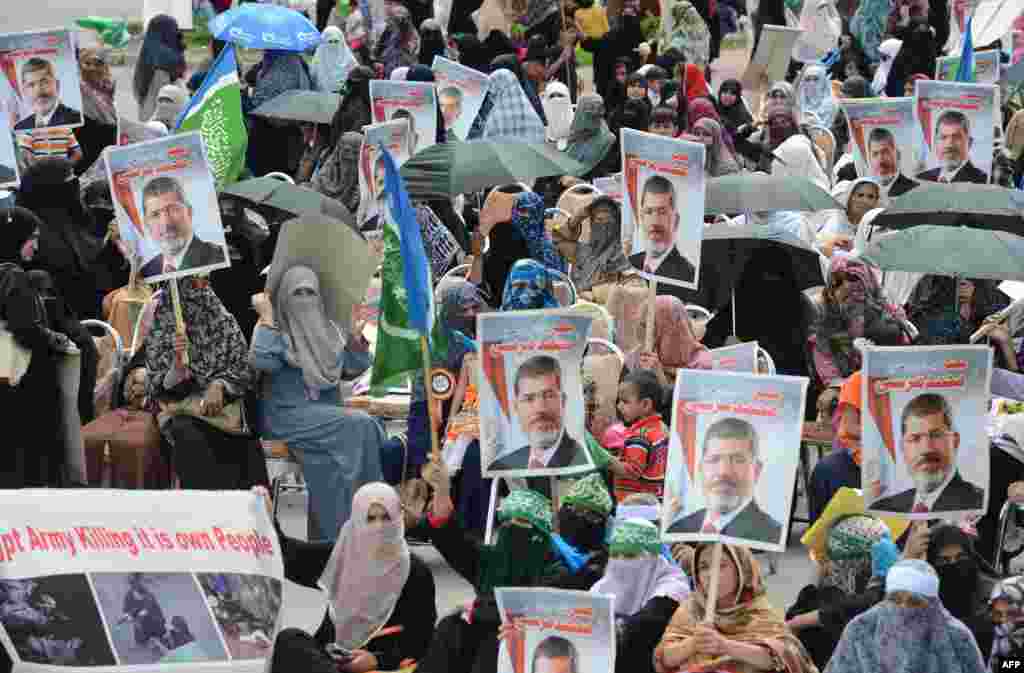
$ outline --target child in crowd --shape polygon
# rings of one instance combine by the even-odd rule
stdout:
[[[654,373],[647,370],[634,370],[627,375],[620,384],[617,409],[626,428],[624,444],[619,457],[628,475],[615,478],[615,497],[620,501],[632,494],[649,493],[661,499],[663,494],[668,450],[669,431],[658,412],[664,392]]]
[[[679,134],[676,125],[676,111],[669,107],[664,105],[660,105],[654,109],[651,119],[650,132],[659,135],[667,137],[675,137]]]

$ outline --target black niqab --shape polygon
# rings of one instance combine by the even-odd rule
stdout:
[[[184,46],[177,21],[171,16],[161,14],[152,18],[148,25],[135,69],[133,81],[133,92],[138,100],[145,100],[156,69],[161,69],[171,73],[172,81],[181,77],[185,70]]]

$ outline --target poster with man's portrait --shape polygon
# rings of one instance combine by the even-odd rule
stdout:
[[[915,82],[915,114],[927,148],[926,169],[917,175],[917,179],[926,181],[986,184],[990,182],[993,155],[996,91],[995,85],[935,81],[928,80]]]
[[[662,522],[662,539],[672,542],[716,541],[770,551],[784,551],[799,453],[808,378],[733,372],[694,370],[676,379]]]
[[[364,136],[359,157],[360,212],[360,226],[374,218],[378,218],[378,224],[374,229],[382,229],[383,222],[380,218],[384,211],[384,160],[379,148],[383,145],[390,152],[397,166],[401,167],[410,156],[410,134],[408,120],[400,119],[362,127]]]
[[[526,588],[496,588],[495,596],[505,636],[499,645],[496,673],[610,673],[615,670],[616,642],[614,596],[562,589]]]
[[[915,186],[912,179],[919,171],[919,133],[914,116],[914,98],[843,99],[842,104],[847,119],[857,176],[877,178],[886,193],[892,192],[899,194]]]
[[[43,31],[0,34],[0,65],[6,80],[5,90],[10,97],[4,106],[16,119],[12,126],[17,133],[47,128],[77,128],[83,124],[79,68],[71,33],[66,28]]]
[[[477,316],[477,333],[480,352],[478,383],[481,462],[484,477],[556,476],[584,472],[594,469],[585,440],[585,409],[582,388],[581,364],[592,319],[566,308],[538,311],[519,311],[508,313],[484,313]]]
[[[384,80],[371,80],[369,87],[373,120],[377,123],[406,119],[409,124],[409,147],[410,157],[436,143],[437,119],[434,83]]]
[[[628,257],[631,265],[649,279],[693,289],[698,286],[705,197],[704,163],[705,151],[703,144],[622,128],[621,139],[625,199],[622,232],[623,240],[632,240],[632,249]]]
[[[755,341],[750,341],[709,350],[712,360],[712,370],[723,371],[743,372],[756,374],[758,370],[759,343]]]
[[[437,96],[448,140],[466,140],[471,127],[479,111],[489,86],[488,76],[476,70],[440,56],[435,56],[432,67],[436,80]]]
[[[149,283],[210,272],[230,265],[214,180],[200,132],[191,132],[127,146],[109,147],[103,154],[120,236],[135,256],[141,278]]]
[[[986,512],[989,480],[989,442],[986,428],[993,351],[986,345],[904,347],[867,347],[863,352],[862,483],[868,511],[903,514],[915,520]]]

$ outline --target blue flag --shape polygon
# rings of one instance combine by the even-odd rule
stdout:
[[[956,75],[955,81],[960,82],[975,82],[974,67],[974,53],[972,31],[973,14],[968,20],[963,38],[962,50]]]
[[[433,319],[430,265],[426,253],[415,211],[393,158],[386,148],[381,143],[380,150],[385,170],[385,189],[388,217],[398,230],[403,272],[405,298],[408,314],[408,328],[415,330],[422,336],[427,336],[431,333]]]

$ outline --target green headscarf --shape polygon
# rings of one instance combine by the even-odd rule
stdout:
[[[659,555],[662,546],[657,526],[647,520],[632,518],[617,524],[612,533],[609,544],[609,552],[612,557],[622,556]]]
[[[610,514],[613,504],[602,477],[595,472],[588,476],[574,482],[562,501],[563,505],[589,510],[606,517]]]
[[[512,524],[499,527],[495,534],[496,538],[492,544],[481,546],[479,575],[476,588],[479,595],[489,595],[497,587],[526,587],[536,585],[545,575],[548,568],[548,555],[551,550],[552,510],[549,500],[539,493],[525,489],[513,491],[504,500],[498,509],[496,517],[499,523],[506,523],[513,519],[528,521],[532,525],[525,527]]]

